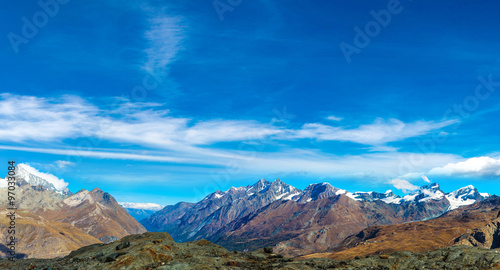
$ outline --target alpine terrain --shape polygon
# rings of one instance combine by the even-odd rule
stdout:
[[[107,243],[120,239],[125,236],[145,232],[145,228],[129,215],[125,209],[121,207],[111,195],[97,188],[90,191],[81,190],[74,194],[69,191],[63,181],[52,175],[38,172],[35,168],[25,164],[21,164],[16,167],[16,181],[15,200],[17,208],[16,213],[16,256],[20,258],[26,257],[49,258],[63,256],[76,249],[93,243]],[[8,218],[0,220],[0,233],[6,238],[8,234]],[[8,250],[3,241],[0,247],[1,255],[6,258]],[[0,192],[7,194],[6,182],[4,178],[0,186]],[[1,205],[7,205],[7,197],[1,196],[0,201]],[[3,216],[7,214],[6,210],[0,212]]]
[[[311,184],[303,190],[292,187],[278,179],[272,182],[262,179],[256,183],[245,187],[231,188],[225,192],[216,191],[197,203],[188,203],[182,202],[168,206],[140,222],[150,231],[164,231],[170,233],[176,241],[183,242],[201,239],[207,239],[230,249],[245,251],[254,250],[267,246],[274,246],[276,251],[292,256],[325,251],[351,235],[373,225],[390,225],[435,218],[449,211],[484,200],[489,194],[479,192],[471,185],[449,193],[444,193],[436,182],[421,187],[414,192],[402,197],[396,195],[390,190],[384,193],[370,192],[350,192],[334,187],[328,183]]]

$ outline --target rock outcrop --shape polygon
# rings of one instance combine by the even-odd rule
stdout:
[[[7,269],[105,269],[158,269],[197,270],[228,269],[262,270],[266,269],[287,270],[344,269],[494,269],[500,268],[500,252],[496,250],[491,250],[467,246],[458,246],[420,253],[408,252],[399,252],[360,257],[350,260],[342,261],[327,259],[307,259],[301,260],[286,258],[279,254],[275,254],[270,248],[247,253],[229,251],[206,240],[200,240],[184,243],[175,243],[170,235],[166,233],[145,233],[145,234],[128,236],[119,241],[108,244],[96,244],[78,249],[63,258],[49,259],[33,259],[17,260],[13,262],[4,259],[0,261],[0,268]]]

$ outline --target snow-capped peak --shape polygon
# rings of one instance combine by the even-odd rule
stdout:
[[[16,177],[21,178],[28,182],[30,185],[37,186],[42,186],[50,190],[55,191],[59,193],[67,193],[67,189],[68,183],[63,180],[65,179],[61,179],[51,174],[47,173],[43,173],[34,168],[27,164],[19,164],[16,168]]]
[[[452,210],[458,208],[462,206],[469,205],[482,200],[486,197],[479,193],[475,187],[471,185],[467,185],[469,186],[463,187],[447,194],[446,195],[447,200],[450,202],[450,206],[449,206],[448,210]]]

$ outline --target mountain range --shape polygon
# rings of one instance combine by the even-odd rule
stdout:
[[[447,193],[443,192],[437,183],[431,183],[403,197],[396,195],[390,190],[384,193],[370,192],[349,192],[326,183],[312,184],[301,190],[285,183],[278,179],[272,182],[262,179],[254,184],[243,187],[233,187],[224,192],[218,191],[210,194],[197,203],[182,202],[168,206],[140,221],[148,231],[167,231],[176,241],[183,242],[201,239],[207,239],[230,249],[245,251],[271,246],[281,253],[293,256],[316,252],[322,252],[339,243],[347,237],[372,225],[389,225],[435,218],[449,211],[484,200],[489,194],[479,192],[472,185]]]
[[[67,183],[52,175],[40,173],[29,165],[21,164],[16,168],[17,178],[16,202],[18,207],[16,222],[21,232],[17,245],[19,258],[49,258],[63,256],[80,247],[98,243],[110,243],[128,235],[142,233],[146,231],[167,232],[178,242],[184,242],[206,239],[231,250],[251,251],[272,245],[275,252],[290,256],[300,256],[308,254],[328,254],[334,251],[350,254],[348,250],[365,246],[374,237],[386,238],[394,233],[408,230],[405,226],[418,222],[437,222],[442,225],[452,221],[438,222],[445,217],[452,217],[464,209],[474,209],[479,204],[487,205],[499,197],[479,192],[475,187],[470,185],[448,193],[443,192],[437,183],[430,183],[405,196],[398,196],[390,190],[383,193],[373,192],[349,192],[325,182],[312,184],[301,190],[278,179],[272,182],[262,179],[252,185],[231,188],[225,192],[217,190],[196,203],[181,202],[164,207],[150,203],[119,203],[109,194],[96,187],[90,191],[83,189],[73,194],[67,187]],[[463,227],[469,229],[495,225],[493,216],[484,223],[478,215],[467,212],[474,220]],[[465,235],[463,230],[457,230],[453,237],[461,237],[460,243],[479,243],[478,234]],[[2,220],[0,226],[1,235],[7,236],[7,220]],[[361,250],[369,255],[381,248]],[[0,250],[5,256],[8,249],[2,243]],[[6,192],[4,180],[0,185],[0,192]],[[7,205],[5,198],[0,198],[0,203]],[[436,246],[419,243],[427,248]],[[436,233],[421,232],[432,236]]]
[[[154,213],[164,208],[164,206],[154,203],[135,203],[123,202],[119,202],[120,206],[121,206],[134,218],[139,221],[148,217]]]
[[[30,257],[43,258],[49,258],[67,255],[73,250],[90,244],[111,242],[128,235],[146,232],[145,228],[129,215],[125,209],[121,207],[111,195],[98,188],[88,191],[83,189],[74,194],[67,189],[66,185],[55,176],[41,173],[28,165],[23,164],[16,166],[16,181],[15,200],[17,208],[16,213],[17,240],[16,245],[18,258]],[[3,219],[0,223],[0,231],[4,239],[8,236],[7,219]],[[5,257],[8,249],[1,243],[0,250]],[[0,201],[1,205],[7,205],[6,196],[1,196]],[[7,194],[4,178],[0,192]]]
[[[494,195],[485,200],[450,211],[437,218],[433,219],[408,223],[382,226],[371,226],[359,232],[348,237],[336,245],[329,248],[327,252],[306,255],[301,258],[328,258],[342,260],[376,254],[404,251],[422,252],[457,245],[474,246],[489,249],[495,249],[500,247],[500,197]]]

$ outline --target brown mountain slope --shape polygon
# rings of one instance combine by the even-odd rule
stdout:
[[[33,186],[22,179],[18,179],[15,194],[18,217],[16,221],[19,228],[17,232],[20,240],[16,247],[19,255],[24,256],[42,258],[48,258],[66,255],[71,251],[93,243],[108,242],[121,238],[127,235],[145,232],[145,229],[122,208],[113,197],[97,188],[89,192],[84,190],[71,196],[61,194],[52,190],[49,190],[42,186]],[[0,235],[5,240],[8,235],[5,225],[8,220],[7,218],[0,220]],[[8,250],[3,240],[0,246],[0,257],[9,257],[4,253]],[[0,198],[0,204],[7,206],[6,196]],[[6,188],[0,188],[1,193],[7,194]]]
[[[16,210],[16,241],[15,246],[18,257],[41,258],[46,258],[61,257],[67,255],[72,251],[81,247],[102,242],[77,228],[69,224],[52,221],[31,213],[27,210]],[[3,217],[0,221],[0,234],[4,236],[9,235],[7,229],[9,220]],[[7,251],[6,242],[2,241],[0,250],[2,256],[9,257],[5,252]],[[0,216],[4,217],[9,213],[6,211],[1,211]]]
[[[309,253],[326,251],[330,247],[340,242],[348,236],[372,225],[381,224],[395,224],[417,219],[423,219],[444,211],[448,205],[442,201],[429,201],[425,204],[407,205],[387,204],[381,201],[356,201],[342,194],[304,203],[299,203],[293,200],[285,201],[277,201],[244,218],[233,222],[208,239],[222,245],[233,249],[242,250],[247,249],[251,250],[266,245],[275,245],[278,252],[291,256],[295,256]]]
[[[168,206],[140,222],[150,231],[168,231],[176,241],[182,242],[200,239],[204,239],[212,235],[233,221],[243,217],[285,196],[294,195],[299,194],[299,190],[277,179],[272,182],[262,179],[253,185],[249,186],[236,188],[232,187],[226,192],[217,191],[207,196],[201,201],[195,204],[179,203],[173,206]]]
[[[361,256],[399,251],[409,251],[420,252],[455,245],[467,245],[491,248],[500,247],[500,217],[500,197],[494,196],[486,200],[451,211],[437,218],[429,220],[395,225],[379,226],[372,226],[350,236],[326,253],[319,253],[307,255],[301,258],[317,258],[350,259],[356,256]]]
[[[106,243],[119,239],[127,235],[146,232],[146,229],[133,218],[128,213],[125,209],[121,207],[113,197],[97,188],[91,191],[82,190],[61,202],[58,209],[35,210],[36,213],[48,219],[70,224],[76,227]]]

